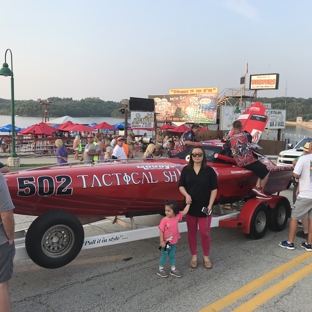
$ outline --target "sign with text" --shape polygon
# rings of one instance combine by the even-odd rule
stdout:
[[[267,109],[271,109],[271,103],[262,103],[263,106]]]
[[[172,121],[195,123],[215,124],[217,117],[217,103],[218,93],[209,93],[207,94],[190,94],[168,95],[150,95],[149,98],[153,98],[155,103],[155,109],[156,117],[157,121],[167,122]]]
[[[220,107],[220,120],[219,129],[222,130],[231,130],[233,122],[238,119],[241,113],[241,109],[240,108],[236,106],[231,106],[223,105],[221,106]]]
[[[278,89],[279,79],[279,74],[275,73],[273,74],[268,74],[254,75],[250,75],[250,82],[249,89],[252,90],[274,90]]]
[[[131,128],[133,129],[137,129],[150,130],[154,129],[154,113],[148,112],[142,112],[134,111],[136,112],[131,112]]]
[[[169,89],[169,94],[199,94],[216,93],[217,95],[218,91],[218,87],[208,87],[204,88],[196,88],[178,89]]]
[[[286,110],[268,109],[266,110],[266,114],[268,117],[268,121],[266,127],[268,129],[285,129],[286,117]]]

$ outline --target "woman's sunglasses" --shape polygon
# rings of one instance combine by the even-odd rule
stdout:
[[[192,153],[191,155],[194,157],[202,157],[203,155],[203,153]]]

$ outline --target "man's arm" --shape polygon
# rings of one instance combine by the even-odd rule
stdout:
[[[1,162],[0,163],[0,172],[3,173],[8,173],[9,172],[9,168],[6,166]]]
[[[184,145],[191,146],[193,146],[198,145],[198,141],[184,141]]]
[[[304,157],[306,157],[306,155],[304,156],[299,157],[299,158],[296,164],[293,172],[293,176],[298,179],[300,178],[301,174],[303,169]]]
[[[0,167],[0,172],[3,173],[8,173],[9,172],[9,168],[5,166],[1,168]]]
[[[15,225],[13,211],[11,210],[9,211],[1,212],[0,214],[6,235],[9,241],[10,246],[13,243],[14,239],[14,235]]]

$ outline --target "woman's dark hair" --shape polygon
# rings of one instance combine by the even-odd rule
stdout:
[[[194,149],[200,149],[202,151],[203,155],[201,166],[202,169],[206,167],[207,165],[207,161],[205,151],[201,146],[193,146],[190,151],[189,157],[190,156],[189,162],[187,166],[189,168],[193,168],[194,166],[194,161],[192,155]]]
[[[170,207],[173,211],[176,216],[179,212],[179,207],[177,202],[173,200],[166,200],[165,203],[166,206],[170,206]]]

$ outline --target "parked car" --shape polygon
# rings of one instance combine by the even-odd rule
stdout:
[[[292,164],[293,160],[298,157],[302,155],[303,151],[302,149],[306,142],[308,142],[312,141],[312,138],[308,137],[306,138],[304,138],[296,144],[294,148],[282,151],[283,152],[280,152],[278,157],[277,164]]]

